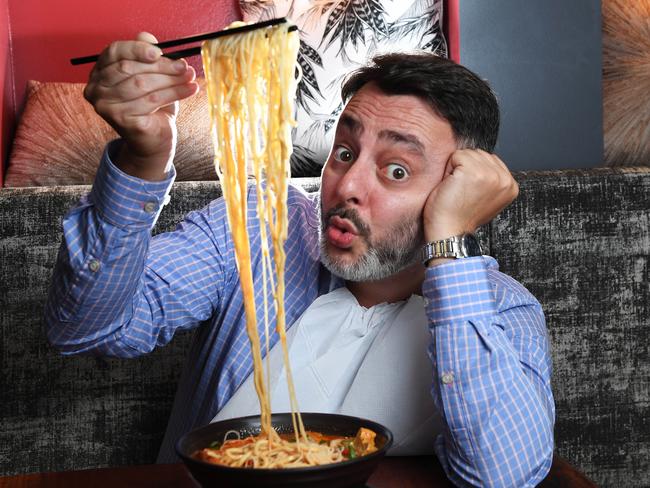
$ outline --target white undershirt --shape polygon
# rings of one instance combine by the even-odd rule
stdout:
[[[400,455],[433,453],[433,443],[436,435],[442,432],[441,421],[430,394],[432,371],[427,349],[430,339],[422,297],[413,294],[407,301],[379,304],[369,308],[361,306],[347,288],[343,287],[316,299],[287,332],[290,362],[300,411],[339,413],[367,418],[387,426],[394,434],[394,445],[389,453]],[[251,374],[212,421],[259,414],[259,404]],[[273,412],[290,412],[286,372],[283,366],[280,342],[270,351],[271,407]]]

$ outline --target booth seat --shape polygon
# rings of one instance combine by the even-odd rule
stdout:
[[[546,313],[554,363],[553,386],[557,410],[555,433],[556,452],[603,487],[642,487],[650,484],[650,168],[603,169],[515,173],[520,185],[520,197],[480,234],[485,251],[497,259],[503,271],[520,281],[539,299]],[[46,342],[43,325],[43,311],[53,267],[61,239],[61,217],[88,190],[88,186],[0,188],[0,362],[0,475],[153,463],[164,432],[176,386],[193,333],[178,334],[171,344],[144,357],[129,360],[62,356]],[[175,182],[169,203],[163,210],[154,232],[171,230],[188,211],[201,207],[220,194],[218,183],[211,181]],[[296,179],[293,183],[317,192],[318,179]]]

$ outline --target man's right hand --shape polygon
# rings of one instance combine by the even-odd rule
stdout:
[[[160,49],[152,45],[158,41],[149,33],[140,33],[135,41],[117,41],[108,46],[101,54],[90,74],[89,81],[84,91],[84,96],[94,107],[97,113],[111,125],[124,141],[118,154],[114,156],[114,163],[127,173],[140,178],[156,181],[164,179],[173,159],[176,141],[176,116],[178,109],[178,101],[198,93],[199,86],[195,80],[195,70],[183,60],[173,60],[163,57]]]

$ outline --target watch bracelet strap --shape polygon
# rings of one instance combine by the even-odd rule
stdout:
[[[456,235],[449,238],[426,243],[422,250],[422,261],[425,266],[431,259],[446,258],[460,258],[467,257],[463,254],[462,243],[463,235]]]
[[[459,257],[460,249],[459,250],[460,242],[459,236],[453,236],[446,239],[430,242],[424,245],[422,260],[425,264],[430,260],[436,258],[455,258]]]

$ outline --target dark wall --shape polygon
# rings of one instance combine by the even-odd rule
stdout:
[[[524,2],[520,0],[459,0],[460,42],[460,62],[489,80],[499,99],[502,110],[502,123],[497,152],[511,168],[516,170],[570,168],[585,168],[600,165],[603,158],[602,72],[601,4],[600,0],[540,0]]]

